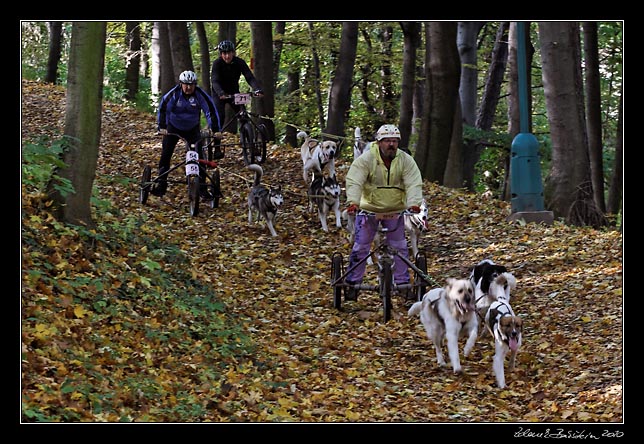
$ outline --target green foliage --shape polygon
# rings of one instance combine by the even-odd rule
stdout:
[[[39,141],[32,143],[27,143],[23,146],[22,155],[22,184],[30,188],[34,188],[40,192],[44,192],[50,180],[52,181],[53,187],[57,190],[64,196],[74,191],[70,180],[62,177],[55,173],[57,170],[66,166],[62,159],[62,155],[66,147],[65,138],[51,142],[46,137],[42,137]]]

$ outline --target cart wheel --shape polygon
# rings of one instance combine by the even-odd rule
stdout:
[[[389,321],[391,318],[392,301],[391,297],[392,289],[392,272],[391,263],[385,262],[382,266],[382,272],[380,284],[380,293],[382,298],[383,306],[383,318],[385,323]]]
[[[220,173],[218,169],[215,169],[212,173],[212,181],[210,185],[210,191],[214,198],[210,202],[211,208],[219,208],[219,200],[222,195],[221,194]]]
[[[416,272],[415,276],[414,281],[415,286],[417,283],[416,290],[416,295],[417,301],[420,301],[426,292],[427,288],[423,279]],[[417,268],[421,270],[425,274],[427,274],[427,263],[425,255],[421,253],[418,253],[415,260],[415,264]]]
[[[255,155],[258,163],[263,164],[266,160],[267,153],[268,131],[265,125],[262,123],[258,125],[258,130],[256,135],[257,139],[254,145],[255,149]]]
[[[139,200],[141,204],[145,205],[147,201],[150,191],[152,185],[151,180],[151,168],[148,164],[144,168],[141,180],[140,187],[140,191]]]
[[[255,136],[254,128],[250,122],[245,122],[240,129],[239,137],[242,150],[243,158],[246,165],[249,165],[255,163],[254,158],[253,148],[254,144]]]
[[[342,276],[343,261],[342,254],[337,253],[332,256],[332,282],[334,282]],[[343,287],[339,285],[333,285],[333,305],[337,310],[341,309],[342,303],[342,293]]]
[[[190,213],[193,217],[199,215],[199,201],[200,197],[199,192],[199,175],[191,175],[187,177],[188,185],[188,192]]]

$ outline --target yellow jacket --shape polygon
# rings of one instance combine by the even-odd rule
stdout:
[[[376,213],[381,213],[401,211],[415,205],[420,206],[422,202],[422,177],[419,169],[412,156],[399,149],[388,170],[385,165],[380,155],[378,144],[374,142],[370,145],[369,150],[353,161],[346,177],[346,185],[347,203],[352,204],[358,204],[360,209]]]

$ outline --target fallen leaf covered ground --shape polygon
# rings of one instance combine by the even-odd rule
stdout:
[[[88,229],[82,233],[57,223],[48,212],[47,198],[22,190],[22,417],[24,421],[139,422],[272,422],[623,423],[623,349],[622,236],[619,232],[566,226],[556,221],[552,226],[506,222],[510,204],[427,183],[424,188],[430,211],[429,229],[419,242],[427,257],[428,274],[441,283],[448,277],[465,277],[479,260],[490,257],[514,273],[519,284],[511,296],[514,309],[524,320],[524,336],[514,373],[506,371],[507,389],[497,389],[492,368],[493,343],[489,336],[480,336],[471,356],[462,360],[464,374],[458,375],[437,366],[434,352],[418,319],[408,317],[402,301],[394,300],[394,319],[383,324],[379,296],[364,291],[357,302],[345,302],[341,311],[332,306],[331,253],[338,251],[347,257],[350,249],[345,230],[337,229],[331,216],[329,233],[323,233],[316,215],[308,213],[298,148],[270,145],[263,183],[282,184],[286,200],[276,223],[277,237],[273,238],[262,223],[248,224],[246,197],[252,174],[244,168],[239,149],[232,146],[220,162],[224,197],[218,209],[202,206],[198,217],[189,216],[184,186],[172,184],[164,200],[151,195],[146,206],[139,204],[139,182],[144,165],[151,165],[155,173],[161,145],[153,116],[105,103],[96,184],[100,198],[113,202],[118,211],[102,214],[102,227],[134,220],[124,241]],[[22,142],[62,132],[64,120],[64,88],[23,81]],[[349,164],[341,159],[336,167],[342,181]],[[159,273],[170,276],[171,285],[158,279]]]

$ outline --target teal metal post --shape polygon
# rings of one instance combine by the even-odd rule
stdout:
[[[538,153],[539,145],[535,136],[528,132],[529,115],[527,81],[525,36],[526,31],[525,22],[517,22],[517,56],[520,122],[520,132],[513,140],[511,147],[510,172],[511,206],[512,213],[523,212],[532,212],[544,210],[543,188],[541,179],[540,164]]]

